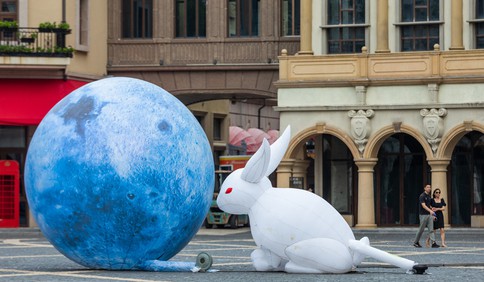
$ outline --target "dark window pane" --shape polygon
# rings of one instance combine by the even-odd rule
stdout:
[[[352,41],[345,41],[343,42],[342,43],[342,53],[353,53],[354,51],[354,45]]]
[[[363,1],[359,0],[361,1],[356,1],[356,13],[355,11],[356,16],[355,23],[359,24],[361,23],[365,23],[365,1]]]
[[[417,37],[427,37],[428,31],[428,27],[424,26],[419,27],[421,28],[416,28],[412,27],[414,31],[414,36]]]
[[[200,0],[177,0],[176,5],[176,37],[201,37],[205,36],[206,24],[206,10],[205,5],[206,1]]]
[[[300,35],[300,17],[301,13],[300,8],[300,0],[295,0],[294,14],[294,34],[292,35]]]
[[[439,14],[440,14],[439,4],[439,0],[430,0],[429,15],[429,20],[432,21],[436,21],[440,20]]]
[[[131,9],[130,0],[123,0],[122,5],[122,19],[123,17],[122,26],[122,33],[123,37],[131,37]]]
[[[198,22],[198,29],[199,31],[198,36],[203,37],[207,36],[206,35],[206,0],[197,0],[199,1],[198,12],[199,21]]]
[[[259,0],[252,0],[252,14],[251,16],[252,20],[251,24],[252,24],[251,36],[257,36],[259,33]]]
[[[476,0],[476,18],[481,19],[483,19],[484,17],[484,0]]]
[[[282,5],[282,24],[283,36],[300,35],[300,0],[283,0]]]
[[[342,8],[344,9],[348,9],[353,8],[353,1],[351,0],[344,0],[340,1],[342,2]]]
[[[237,4],[235,0],[231,0],[229,1],[228,12],[228,16],[229,32],[229,36],[237,36]]]
[[[229,36],[258,36],[259,32],[259,28],[260,18],[259,10],[260,0],[229,0],[228,16],[229,22]]]
[[[415,42],[415,51],[421,51],[428,50],[428,40],[426,39],[416,39]]]
[[[339,53],[339,43],[337,42],[329,42],[328,45],[328,52],[331,54]]]
[[[434,37],[438,37],[439,35],[439,26],[437,25],[430,25],[432,26],[428,26],[429,30],[429,36]]]
[[[122,31],[123,37],[128,38],[147,38],[152,37],[152,0],[123,0],[122,5]]]
[[[3,1],[2,4],[1,10],[2,12],[15,13],[16,11],[16,1]]]
[[[415,11],[415,21],[427,21],[427,8],[416,8]]]
[[[153,23],[152,16],[152,0],[145,0],[146,5],[144,18],[145,20],[144,26],[145,32],[143,36],[144,37],[152,38],[152,21]]]
[[[339,14],[339,1],[337,0],[329,0],[328,3],[328,23],[329,25],[338,24],[340,23]]]
[[[401,36],[401,45],[402,51],[413,51],[432,50],[434,44],[439,43],[439,36],[440,26],[436,24],[434,25],[426,25],[404,26],[400,26]],[[402,8],[402,21],[407,22],[415,21],[424,22],[435,21],[439,20],[439,0],[401,0]]]
[[[407,37],[412,37],[413,35],[413,28],[409,26],[405,26],[401,28],[402,37],[406,38]]]
[[[185,33],[185,20],[184,22],[185,16],[185,8],[184,1],[182,0],[178,0],[176,3],[176,36],[179,37],[184,35]]]
[[[345,40],[352,39],[352,33],[351,35],[352,29],[350,28],[343,28],[341,29],[342,35],[342,39]]]
[[[196,0],[188,0],[187,3],[187,10],[186,15],[187,13],[186,22],[186,36],[189,37],[193,37],[197,36],[196,31],[196,25],[197,13]]]
[[[480,49],[483,48],[484,48],[484,23],[479,23],[477,24],[476,25],[476,48]]]
[[[413,49],[413,47],[412,42],[414,41],[410,40],[406,39],[407,40],[402,40],[402,51],[412,51]]]
[[[402,21],[405,22],[412,22],[414,17],[413,16],[414,11],[413,8],[414,8],[413,4],[413,0],[402,0]]]
[[[356,41],[355,44],[355,52],[361,52],[362,48],[363,46],[364,48],[365,44],[364,40],[360,41],[362,40],[358,41]]]
[[[342,28],[331,28],[327,29],[328,41],[328,53],[349,53],[360,52],[363,45],[364,47],[365,39],[365,28],[357,27],[346,27]],[[347,24],[351,25],[357,23],[365,23],[365,0],[359,0],[350,1],[342,0],[338,1],[334,0],[329,0],[328,3],[327,15],[328,21],[328,25],[332,25]]]
[[[365,36],[365,29],[363,28],[356,28],[354,29],[355,31],[355,38],[358,39],[363,40],[364,42]]]
[[[345,24],[351,24],[355,23],[353,21],[353,11],[343,11],[342,14],[342,23]]]
[[[283,0],[282,3],[282,23],[283,35],[285,36],[290,35],[293,33],[292,26],[292,19],[293,21],[292,14],[292,6],[289,0]]]
[[[477,23],[476,26],[477,34],[480,36],[484,36],[484,23]]]
[[[249,1],[245,0],[247,1],[241,1],[239,5],[240,5],[240,8],[238,12],[237,17],[239,19],[240,23],[240,36],[246,36],[250,35],[250,16],[249,18],[250,12],[250,0]]]
[[[336,40],[340,39],[340,29],[336,28],[332,28],[327,30],[329,31],[328,35],[329,39],[332,40]]]

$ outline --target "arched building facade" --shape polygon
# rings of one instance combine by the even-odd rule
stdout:
[[[418,224],[418,197],[427,183],[440,190],[449,207],[444,211],[446,225],[484,227],[484,70],[481,66],[484,54],[479,43],[479,7],[484,7],[484,1],[426,1],[428,13],[437,13],[437,30],[451,36],[434,38],[427,33],[427,47],[410,49],[405,45],[407,26],[426,29],[419,20],[407,22],[406,12],[416,12],[420,7],[411,7],[413,1],[354,1],[354,13],[365,13],[363,23],[349,22],[347,27],[364,28],[363,47],[357,51],[331,51],[334,44],[330,30],[340,28],[328,20],[335,10],[328,6],[340,1],[307,1],[301,1],[302,18],[310,18],[301,29],[301,51],[291,56],[283,49],[280,58],[280,75],[278,83],[278,103],[276,110],[280,112],[280,129],[292,125],[292,140],[285,157],[278,170],[278,187],[289,187],[291,177],[301,177],[307,188],[313,188],[315,193],[325,198],[344,216],[350,225],[359,228],[370,228],[380,226],[410,226]]]

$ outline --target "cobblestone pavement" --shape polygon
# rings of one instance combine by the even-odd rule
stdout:
[[[320,274],[316,275],[300,274],[290,274],[279,272],[256,272],[251,264],[250,255],[255,246],[248,228],[233,229],[206,229],[202,228],[188,246],[171,260],[178,261],[194,261],[199,252],[206,252],[213,256],[214,263],[211,270],[216,272],[200,273],[162,273],[135,271],[109,271],[88,269],[73,262],[63,256],[35,229],[12,230],[0,229],[0,281],[179,281],[320,281],[375,281],[397,279],[404,281],[428,281],[432,280],[447,281],[481,281],[484,274],[484,229],[451,229],[447,231],[448,248],[414,248],[411,244],[417,228],[392,229],[354,230],[357,239],[368,235],[372,246],[429,266],[425,275],[406,274],[404,270],[368,258],[355,271],[347,274]]]

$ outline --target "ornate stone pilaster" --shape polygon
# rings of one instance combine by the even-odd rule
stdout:
[[[277,173],[277,181],[278,187],[290,187],[289,178],[290,178],[292,174],[292,170],[295,160],[296,159],[283,159],[280,163],[276,171]]]
[[[367,88],[364,86],[356,86],[355,89],[356,96],[358,104],[361,105],[365,105],[366,103],[366,96]]]
[[[447,174],[448,170],[447,169],[450,163],[450,159],[436,159],[434,160],[429,160],[428,162],[431,168],[432,189],[440,188],[441,192],[441,196],[445,201],[449,201],[449,192],[447,186]],[[447,227],[449,224],[449,218],[448,209],[442,212],[444,213],[444,223]]]
[[[377,40],[377,47],[375,53],[390,53],[388,38],[388,0],[378,0],[377,3]]]
[[[437,84],[428,84],[428,91],[430,98],[431,103],[438,103],[439,89],[439,85]]]
[[[312,0],[302,0],[300,3],[300,11],[301,15],[300,19],[300,51],[297,53],[300,55],[313,55],[312,44]]]
[[[363,153],[369,137],[371,129],[370,124],[370,118],[374,116],[374,110],[360,110],[356,111],[352,110],[348,112],[348,115],[351,119],[350,123],[351,127],[350,131],[352,136],[355,143],[358,147],[360,153]]]
[[[427,139],[428,142],[431,146],[434,155],[440,143],[443,129],[443,121],[442,117],[446,116],[447,110],[443,108],[439,109],[423,109],[419,112],[423,118],[423,131],[424,135]]]
[[[451,45],[449,50],[464,50],[463,39],[463,23],[466,23],[463,20],[463,0],[452,0],[451,3]]]
[[[374,167],[377,163],[377,159],[361,159],[359,160],[355,160],[355,163],[358,167],[358,206],[357,221],[356,228],[376,228],[377,226],[375,223],[375,214],[374,181]]]

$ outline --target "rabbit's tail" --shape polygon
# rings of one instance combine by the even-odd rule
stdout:
[[[413,261],[388,253],[370,246],[369,243],[369,238],[365,237],[359,241],[355,240],[349,240],[349,247],[354,253],[354,262],[356,257],[363,258],[366,256],[371,257],[377,260],[391,264],[406,270],[412,270],[417,263]]]

